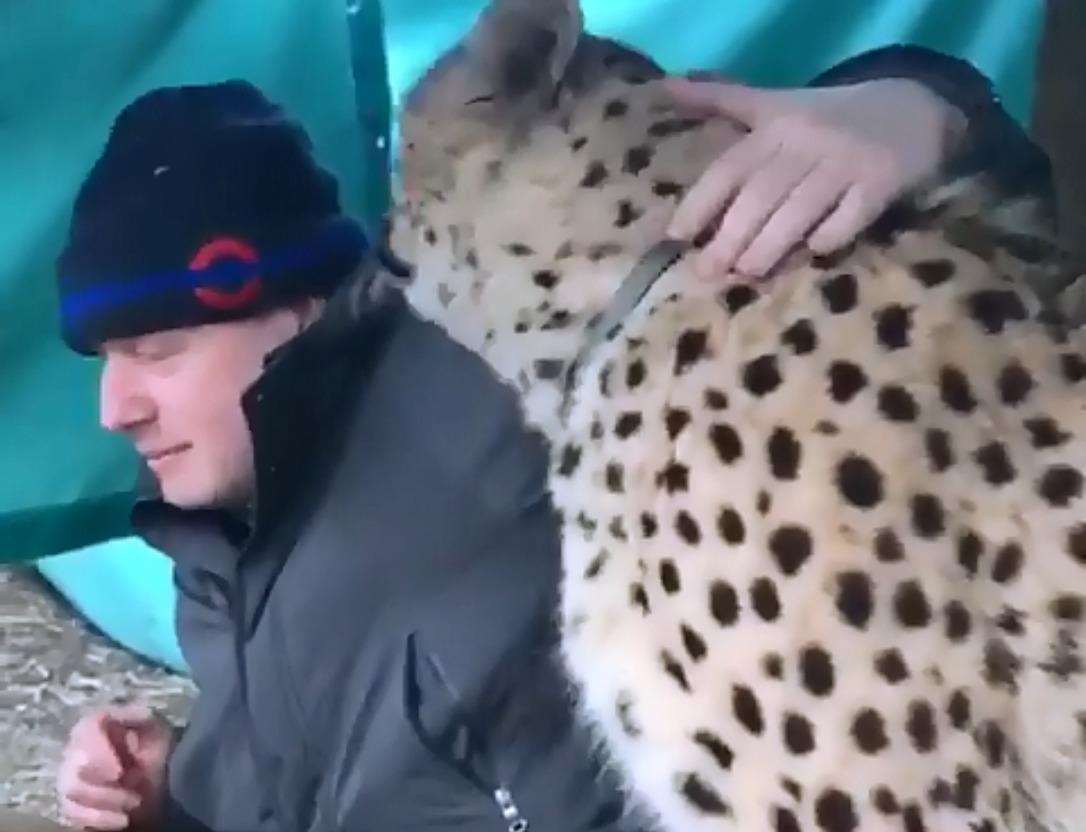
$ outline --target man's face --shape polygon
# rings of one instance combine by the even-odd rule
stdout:
[[[265,355],[301,331],[306,315],[295,309],[284,309],[241,321],[179,329],[108,341],[101,346],[104,363],[100,384],[100,422],[105,429],[127,435],[157,477],[165,501],[183,508],[241,508],[250,500],[255,486],[252,441],[241,406],[241,395],[261,374]]]

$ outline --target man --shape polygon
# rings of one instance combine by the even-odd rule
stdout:
[[[189,725],[177,744],[164,724],[136,705],[91,714],[75,727],[57,780],[64,813],[74,823],[93,829],[163,829],[630,830],[640,828],[574,715],[554,650],[553,614],[560,567],[556,523],[545,491],[546,455],[539,439],[522,428],[516,398],[473,356],[412,314],[397,293],[378,291],[357,274],[367,248],[358,227],[340,214],[334,180],[314,162],[304,133],[247,83],[153,91],[125,109],[78,197],[59,273],[64,336],[72,349],[102,356],[102,426],[125,434],[141,453],[157,488],[133,510],[135,529],[176,561],[179,639],[201,692]],[[878,87],[906,110],[933,152],[929,164],[910,163],[918,136],[895,136],[908,146],[864,144],[873,157],[891,152],[898,175],[870,201],[852,200],[853,222],[875,215],[898,190],[933,172],[951,146],[982,154],[986,145],[1018,142],[1020,153],[996,165],[1007,186],[1046,167],[988,95],[988,86],[962,66],[924,53],[869,58],[869,75],[918,75],[960,106],[973,128],[963,142],[949,142],[954,109],[912,86]],[[725,160],[712,172],[684,218],[696,226],[727,197],[751,206],[711,254],[716,264],[742,257],[790,203],[788,179],[760,178],[758,165],[737,175]],[[867,124],[872,102],[852,89],[788,98],[750,93],[745,103],[777,102],[768,126],[799,112],[808,123]],[[841,188],[824,203],[800,196],[798,213],[817,219],[841,199]],[[861,81],[864,69],[853,64],[843,80]],[[755,259],[770,262],[778,238]],[[853,184],[870,195],[872,182]]]

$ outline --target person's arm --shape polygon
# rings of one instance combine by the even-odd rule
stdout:
[[[1053,187],[1051,163],[1043,150],[1031,140],[1020,124],[1004,109],[991,81],[968,61],[914,45],[896,45],[873,50],[848,59],[814,78],[808,86],[821,87],[850,85],[872,80],[894,78],[917,81],[955,108],[965,117],[967,128],[946,162],[947,175],[966,175],[985,172],[991,175],[1007,196],[1030,194],[1051,200]]]

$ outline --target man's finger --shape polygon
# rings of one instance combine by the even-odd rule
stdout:
[[[762,138],[750,136],[730,148],[711,164],[678,205],[667,232],[668,236],[675,238],[689,239],[695,236],[717,217],[751,173],[767,162],[778,151],[778,145],[766,143]]]
[[[85,733],[79,740],[79,750],[75,752],[78,756],[73,765],[74,770],[79,779],[99,785],[108,785],[116,783],[123,773],[123,767],[116,751],[104,730]]]
[[[123,813],[127,813],[137,808],[141,800],[136,792],[126,789],[117,787],[96,785],[84,782],[77,782],[67,789],[65,798],[87,808]]]
[[[784,203],[776,210],[736,264],[736,271],[749,276],[764,276],[795,246],[800,243],[808,232],[835,209],[847,188],[842,171],[824,163],[814,169],[792,192]]]
[[[890,202],[889,198],[881,198],[865,193],[860,186],[854,185],[849,189],[834,212],[814,230],[808,241],[808,247],[813,251],[820,254],[829,253],[843,247],[852,241],[883,212]]]
[[[112,705],[103,712],[104,718],[128,727],[139,727],[156,722],[157,718],[154,713],[148,706],[140,704]]]
[[[123,830],[129,826],[129,817],[123,813],[86,807],[65,798],[60,801],[60,813],[69,823],[79,828],[93,830]]]
[[[757,125],[777,115],[780,109],[776,99],[781,91],[761,89],[715,80],[693,80],[674,76],[664,79],[664,87],[671,95],[677,106],[685,110],[707,115],[727,115],[753,128]]]
[[[816,160],[790,153],[781,153],[774,157],[743,186],[731,207],[726,212],[718,232],[698,257],[697,268],[703,277],[720,276],[729,271],[762,229],[766,222],[805,178],[816,164]]]

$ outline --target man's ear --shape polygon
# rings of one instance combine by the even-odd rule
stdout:
[[[296,334],[300,334],[321,317],[327,302],[324,298],[310,296],[293,301],[289,306],[297,321],[298,328]]]

